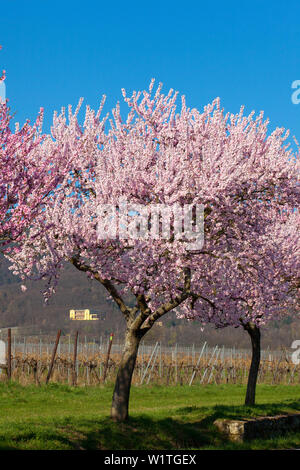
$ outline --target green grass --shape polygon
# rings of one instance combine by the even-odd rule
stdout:
[[[152,386],[132,387],[130,406],[130,419],[124,424],[113,423],[109,417],[110,404],[112,393],[112,386],[77,388],[55,384],[39,387],[0,383],[0,450],[11,449],[60,449],[89,449],[122,450],[142,449],[146,450],[162,449],[288,449],[300,447],[300,432],[267,440],[254,440],[244,444],[230,443],[215,430],[212,424],[215,419],[269,415],[273,415],[285,412],[300,412],[300,386],[275,386],[261,385],[257,388],[257,407],[243,407],[245,386],[236,385],[178,386],[174,387]]]

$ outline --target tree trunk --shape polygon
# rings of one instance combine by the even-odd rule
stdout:
[[[128,417],[129,398],[131,385],[132,375],[134,370],[140,339],[136,332],[132,331],[129,327],[126,332],[125,340],[125,344],[121,361],[117,375],[113,396],[112,401],[111,414],[111,418],[115,421],[121,422],[127,419]]]
[[[255,405],[255,400],[256,386],[260,362],[261,349],[260,344],[260,330],[254,323],[250,322],[243,327],[248,333],[250,335],[252,348],[252,358],[248,378],[247,388],[245,401],[245,405]]]

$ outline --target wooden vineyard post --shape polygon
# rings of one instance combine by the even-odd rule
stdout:
[[[77,374],[76,370],[77,360],[77,351],[78,335],[78,331],[76,331],[75,335],[74,348],[73,365],[72,386],[76,386],[77,382]]]
[[[152,365],[151,369],[148,375],[147,385],[148,384],[149,384],[152,372],[154,368],[155,362],[156,364],[156,360],[158,353],[159,349],[159,345],[157,342],[157,346],[154,358],[153,357]]]
[[[156,342],[156,343],[153,350],[152,351],[150,358],[148,361],[148,363],[145,370],[140,382],[140,385],[142,385],[146,376],[153,357],[156,352],[156,350],[158,346],[158,342]],[[155,357],[156,359],[156,356]]]
[[[205,349],[207,342],[205,341],[202,348],[201,352],[198,358],[198,360],[196,366],[193,365],[193,372],[191,378],[189,382],[189,386],[191,386],[193,382],[194,378],[196,374],[197,373],[201,358]],[[194,362],[193,363],[194,365]]]
[[[51,376],[54,364],[56,353],[60,337],[61,333],[61,330],[59,330],[57,334],[56,341],[53,351],[50,366],[46,380],[46,384],[48,384],[49,381]]]
[[[109,339],[109,344],[107,354],[105,366],[103,376],[103,383],[105,383],[107,372],[109,360],[110,355],[111,351],[112,343],[114,334],[112,332]]]
[[[216,352],[217,352],[218,348],[218,346],[216,346],[213,351],[209,361],[203,374],[201,379],[200,384],[202,384],[206,375],[206,374],[209,369],[210,364],[211,364]]]
[[[11,330],[9,327],[8,332],[8,340],[7,357],[7,374],[8,380],[11,380]]]

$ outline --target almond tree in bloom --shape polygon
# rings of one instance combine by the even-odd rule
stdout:
[[[53,143],[49,138],[41,134],[41,130],[43,118],[42,108],[33,126],[28,121],[20,128],[18,123],[15,127],[15,131],[11,130],[12,117],[7,102],[0,101],[0,249],[7,250],[11,241],[16,241],[29,224],[41,209],[51,192],[63,178],[65,171],[66,157],[63,161],[64,167],[59,166],[59,159],[62,155],[61,148],[58,152]],[[5,78],[4,71],[1,80]]]
[[[10,128],[12,116],[11,117],[7,103],[0,103],[0,238],[2,247],[6,246],[7,242],[16,239],[27,225],[36,210],[44,195],[44,185],[48,180],[47,170],[45,171],[39,166],[39,162],[37,158],[40,154],[40,150],[41,136],[39,130],[42,118],[42,112],[39,116],[34,126],[30,126],[27,122],[21,129],[17,128],[14,133]]]
[[[252,359],[249,374],[245,401],[245,405],[254,405],[257,379],[260,362],[260,327],[275,319],[281,319],[286,317],[288,311],[300,312],[297,302],[299,298],[300,276],[300,215],[298,211],[279,214],[277,210],[272,221],[270,217],[270,224],[261,237],[257,234],[255,240],[247,239],[247,251],[234,254],[239,264],[232,263],[224,257],[218,264],[219,272],[206,280],[210,285],[209,302],[196,298],[192,308],[184,313],[180,312],[178,316],[213,324],[218,328],[223,328],[227,326],[242,327],[250,334],[252,349]],[[207,262],[213,262],[211,257]],[[246,270],[244,262],[247,266]]]
[[[274,212],[299,206],[299,161],[285,143],[288,135],[282,128],[268,134],[268,121],[264,121],[263,114],[244,116],[242,107],[238,114],[225,113],[218,98],[201,111],[188,108],[182,96],[181,107],[177,110],[177,94],[171,90],[164,96],[160,86],[154,91],[154,80],[147,91],[135,92],[129,97],[123,92],[124,99],[130,109],[126,120],[122,120],[119,104],[112,112],[112,119],[100,118],[102,105],[97,113],[87,107],[84,124],[80,126],[77,116],[69,106],[68,121],[64,110],[54,117],[51,138],[67,160],[74,163],[68,179],[57,188],[47,206],[23,237],[18,251],[13,254],[13,271],[25,279],[47,279],[46,300],[55,290],[64,261],[69,261],[79,270],[105,287],[109,295],[117,304],[126,322],[125,345],[116,380],[111,409],[111,418],[121,421],[127,418],[131,380],[141,339],[162,316],[173,310],[188,318],[198,318],[204,324],[214,319],[215,325],[261,323],[269,316],[273,316],[275,309],[267,311],[264,302],[274,304],[273,268],[267,260],[267,285],[261,298],[255,281],[264,268],[255,269],[267,249],[262,238],[268,235],[274,220]],[[178,214],[188,208],[195,208],[190,212],[196,232],[197,208],[202,204],[204,208],[204,245],[194,246],[188,245]],[[170,233],[165,236],[151,233],[154,226],[153,207],[170,207]],[[281,301],[286,289],[280,283],[276,286]],[[159,219],[161,232],[166,225],[165,216]],[[129,294],[135,299],[134,307],[126,301]],[[117,219],[118,232],[115,237],[114,225]]]

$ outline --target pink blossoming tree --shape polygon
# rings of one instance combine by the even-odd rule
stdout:
[[[217,328],[223,328],[227,326],[242,327],[250,334],[252,349],[252,359],[249,374],[245,401],[245,405],[254,405],[256,385],[260,362],[260,327],[266,325],[273,320],[279,320],[287,316],[287,311],[299,311],[297,304],[300,275],[300,222],[299,211],[280,215],[277,210],[274,214],[273,224],[271,217],[269,227],[260,238],[257,233],[255,240],[247,240],[247,251],[234,253],[239,264],[232,263],[224,258],[218,262],[218,272],[213,276],[207,278],[210,287],[209,302],[196,298],[189,311],[179,314],[179,317],[184,317],[206,323],[214,324]],[[207,269],[211,272],[214,268],[208,265],[214,259],[207,259]],[[245,270],[245,261],[247,266]]]
[[[54,292],[65,260],[105,287],[109,295],[117,304],[126,322],[125,344],[113,395],[111,414],[113,419],[121,421],[127,418],[131,380],[141,339],[161,317],[173,309],[187,318],[198,318],[203,324],[212,321],[217,325],[261,323],[276,313],[275,306],[283,297],[287,287],[274,275],[268,241],[276,210],[297,208],[299,201],[299,161],[285,143],[288,135],[282,128],[268,134],[268,122],[263,120],[263,114],[245,116],[242,109],[235,115],[223,112],[218,99],[204,108],[203,112],[188,108],[182,96],[181,109],[177,110],[177,93],[162,94],[160,85],[154,92],[152,80],[149,91],[134,92],[130,98],[123,92],[124,98],[130,109],[126,120],[122,120],[119,105],[114,109],[109,128],[105,129],[107,117],[101,118],[101,107],[97,113],[87,107],[84,124],[80,126],[77,118],[78,108],[73,114],[70,107],[68,122],[64,110],[53,118],[52,140],[72,167],[67,180],[57,188],[44,210],[23,236],[18,249],[13,254],[13,271],[24,278],[47,280],[46,298]],[[196,207],[204,206],[204,246],[189,247],[184,234],[180,233],[177,215],[184,207],[195,207],[191,212],[195,231],[197,219]],[[161,204],[171,208],[169,236],[141,236],[142,226],[151,232],[154,224],[147,210]],[[115,238],[111,228],[118,214],[119,232]],[[129,306],[125,299],[129,293],[135,300],[135,306]],[[280,291],[279,299],[275,299],[273,278]],[[260,281],[267,266],[266,284]],[[110,207],[118,208],[111,216]],[[137,212],[141,216],[136,227]],[[266,310],[264,302],[273,307]],[[160,219],[161,227],[166,222]]]
[[[12,117],[7,102],[0,101],[0,248],[4,250],[8,249],[11,242],[17,240],[23,232],[42,209],[46,199],[57,185],[62,182],[66,171],[66,158],[63,159],[64,167],[60,166],[61,150],[57,151],[52,141],[41,133],[43,117],[43,110],[41,110],[33,126],[28,121],[20,128],[17,123],[14,132],[11,128]],[[1,80],[6,77],[4,71]]]

